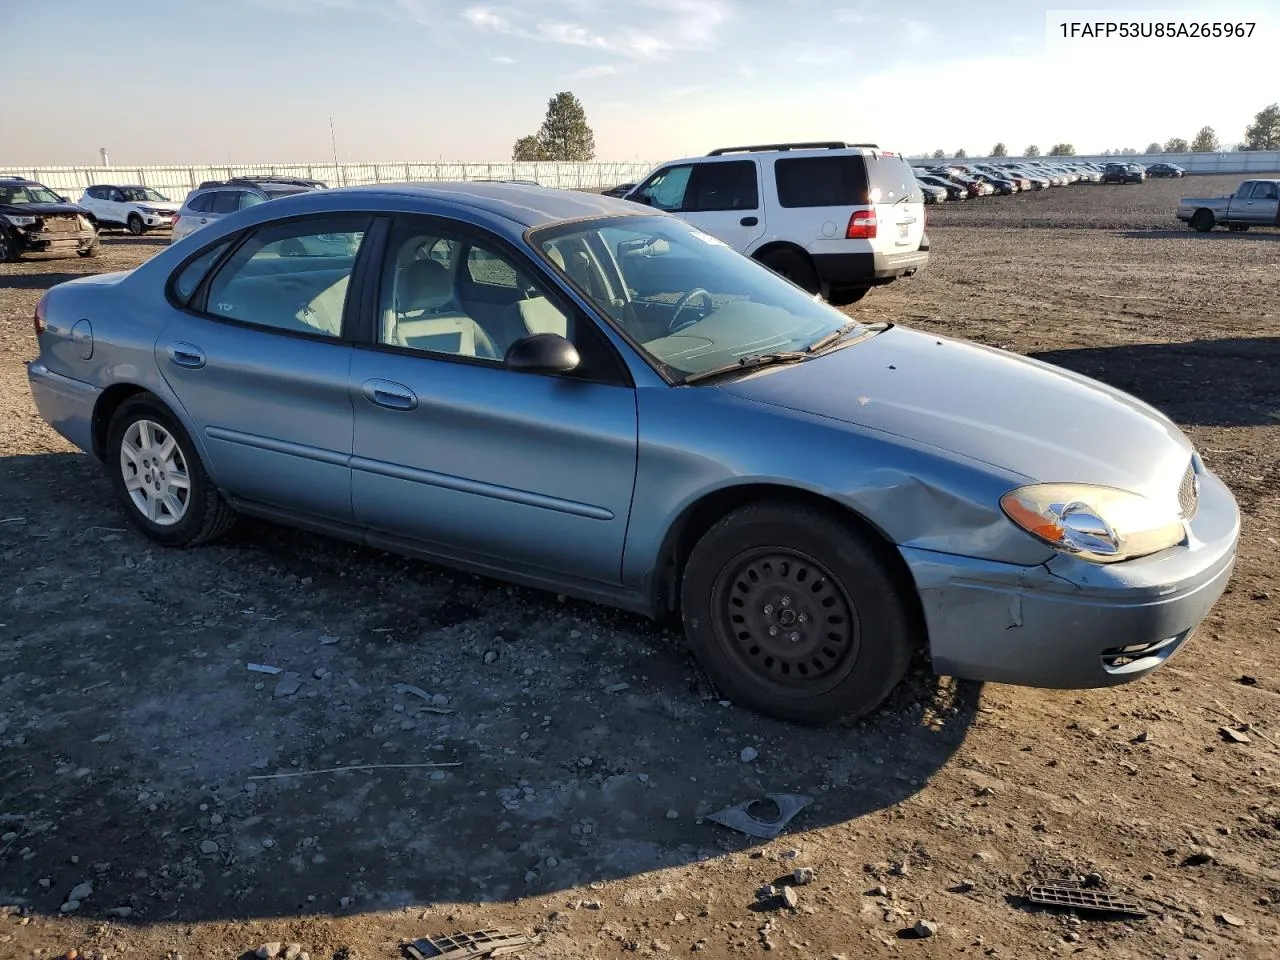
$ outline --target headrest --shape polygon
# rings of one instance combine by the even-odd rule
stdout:
[[[404,267],[398,287],[399,307],[401,311],[434,309],[447,303],[453,298],[453,281],[449,270],[439,262],[431,259],[421,259],[412,261]]]

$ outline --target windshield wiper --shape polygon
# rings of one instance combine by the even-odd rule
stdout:
[[[848,342],[853,343],[861,339],[884,331],[891,327],[893,323],[883,322],[865,325],[855,321],[844,325],[817,340],[806,348],[806,353],[815,354],[842,341],[850,334],[861,329],[860,337]]]
[[[685,385],[717,377],[775,364],[792,363],[810,359],[808,352],[793,351],[751,354],[742,357],[733,363],[703,371],[690,374],[684,377],[680,384]]]

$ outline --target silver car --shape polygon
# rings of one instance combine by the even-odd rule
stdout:
[[[243,514],[301,526],[467,570],[682,622],[691,647],[726,698],[777,717],[814,723],[873,710],[898,683],[918,645],[942,674],[1052,688],[1123,684],[1157,669],[1184,644],[1222,592],[1232,572],[1240,524],[1236,501],[1170,419],[1125,393],[1039,361],[889,323],[860,324],[680,218],[605,196],[497,183],[401,185],[315,191],[238,211],[160,253],[133,272],[72,280],[49,289],[36,308],[39,355],[27,368],[38,411],[65,438],[102,461],[126,516],[149,539],[178,548],[210,541]],[[351,252],[309,244],[321,236],[348,238]]]
[[[265,202],[326,187],[322,181],[283,177],[240,177],[222,181],[208,181],[189,193],[172,223],[171,244],[229,214]]]

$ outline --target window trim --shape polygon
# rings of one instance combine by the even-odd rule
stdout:
[[[166,285],[166,294],[177,309],[206,320],[265,333],[311,341],[350,346],[354,343],[353,334],[360,327],[359,308],[363,282],[359,276],[370,247],[370,240],[386,218],[373,211],[310,213],[259,222],[212,240],[186,259],[171,273]],[[353,263],[338,336],[287,329],[226,316],[210,314],[207,310],[208,289],[211,281],[255,234],[263,230],[295,223],[319,220],[364,217],[368,222],[360,248]],[[177,274],[194,260],[225,239],[233,239],[231,244],[205,274],[190,298],[182,305],[172,290]]]
[[[536,376],[574,383],[590,383],[635,389],[635,382],[626,360],[602,329],[594,311],[585,310],[564,293],[557,275],[544,267],[541,258],[532,257],[505,238],[476,224],[435,214],[399,211],[385,216],[387,226],[381,238],[378,260],[366,259],[365,269],[367,276],[360,289],[361,311],[358,335],[352,340],[355,348],[416,358],[425,361],[463,364],[483,369],[500,370],[515,376]],[[393,233],[406,222],[421,223],[425,234],[433,228],[454,235],[465,249],[477,244],[487,245],[510,260],[513,266],[527,274],[543,295],[575,324],[588,324],[592,331],[586,335],[596,339],[613,367],[613,376],[588,377],[578,373],[523,373],[509,369],[502,357],[497,360],[424,350],[380,342],[378,334],[386,261]],[[454,270],[465,269],[467,257],[460,256]],[[364,246],[360,254],[372,253],[372,248]]]

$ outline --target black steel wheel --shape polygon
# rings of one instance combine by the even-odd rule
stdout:
[[[742,706],[783,720],[819,724],[866,714],[881,704],[905,673],[915,639],[911,585],[895,571],[891,550],[835,508],[771,501],[735,509],[706,532],[691,551],[681,580],[681,613],[689,643],[704,670],[725,696]]]

